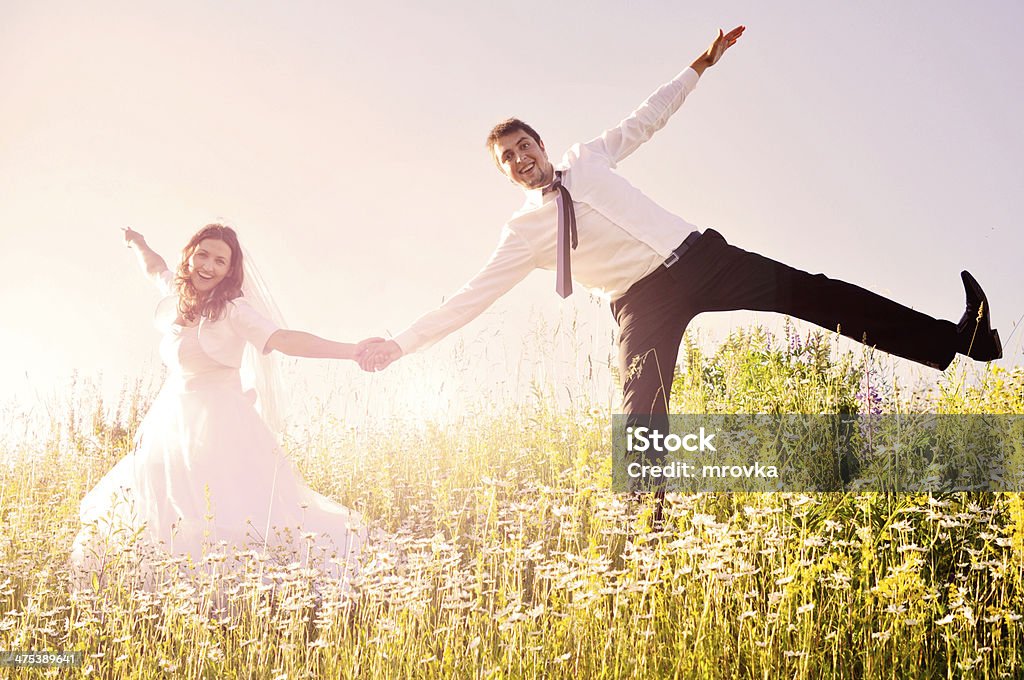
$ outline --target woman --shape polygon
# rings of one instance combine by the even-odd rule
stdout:
[[[195,234],[185,247],[175,274],[137,231],[123,229],[126,244],[137,252],[140,265],[166,296],[157,307],[156,323],[164,335],[159,349],[169,377],[140,425],[134,452],[119,462],[85,497],[80,508],[83,526],[72,549],[72,565],[83,571],[102,571],[107,557],[127,537],[200,562],[205,552],[222,551],[224,546],[276,554],[289,562],[321,555],[314,565],[340,578],[350,574],[368,535],[358,514],[307,488],[284,456],[275,437],[255,408],[255,394],[242,388],[240,371],[247,342],[263,356],[275,350],[291,356],[354,359],[362,346],[326,340],[307,333],[283,329],[257,311],[242,290],[252,290],[246,281],[244,255],[232,228],[212,223]]]

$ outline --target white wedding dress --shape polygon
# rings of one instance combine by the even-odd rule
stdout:
[[[207,555],[234,550],[252,550],[316,568],[338,579],[353,576],[368,533],[359,515],[307,487],[286,457],[254,406],[255,393],[242,390],[239,370],[215,361],[202,349],[198,328],[167,324],[159,350],[170,374],[140,426],[134,452],[121,459],[83,499],[80,512],[83,527],[75,541],[71,557],[72,566],[81,573],[100,570],[114,548],[132,536],[173,556],[189,556],[196,565]]]

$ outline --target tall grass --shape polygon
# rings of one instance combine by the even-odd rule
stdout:
[[[392,537],[351,585],[326,582],[302,562],[282,563],[255,553],[226,554],[215,545],[197,566],[167,557],[158,563],[166,576],[149,590],[138,588],[132,574],[133,550],[114,555],[113,576],[102,589],[71,592],[66,557],[77,528],[77,504],[89,487],[127,451],[147,399],[141,385],[127,389],[120,408],[98,408],[85,390],[56,412],[47,438],[8,446],[0,480],[0,650],[84,650],[82,668],[20,672],[23,676],[176,678],[463,677],[897,678],[1018,677],[1024,657],[1024,503],[1018,494],[891,495],[879,494],[708,494],[670,497],[665,525],[653,525],[651,501],[610,492],[610,413],[578,403],[558,409],[547,385],[536,385],[536,399],[461,427],[346,428],[343,423],[317,423],[291,442],[291,452],[311,486],[362,512]],[[776,338],[752,328],[736,334],[710,356],[688,341],[673,397],[678,412],[826,413],[919,411],[1024,413],[1024,371],[989,368],[976,377],[954,367],[933,395],[902,389],[871,355],[841,355],[821,336]]]

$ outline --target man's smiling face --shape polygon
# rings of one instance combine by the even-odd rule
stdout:
[[[501,170],[510,180],[526,189],[539,189],[547,186],[553,181],[553,167],[548,158],[543,143],[535,139],[524,130],[515,130],[499,137],[492,147],[492,153]]]

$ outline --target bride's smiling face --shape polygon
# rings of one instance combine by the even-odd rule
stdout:
[[[209,238],[201,241],[196,247],[189,259],[190,279],[197,292],[206,293],[213,290],[225,277],[230,272],[232,251],[229,245],[222,240]]]

